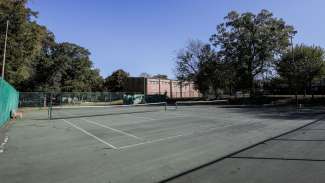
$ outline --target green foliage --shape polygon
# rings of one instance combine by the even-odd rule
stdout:
[[[37,18],[37,13],[26,7],[27,0],[2,0],[0,3],[0,43],[4,42],[4,33],[7,19],[10,22],[8,34],[7,61],[5,72],[5,78],[19,90],[24,91],[102,91],[103,79],[100,75],[98,70],[92,68],[93,64],[89,57],[90,53],[87,49],[71,43],[56,43],[54,34],[46,29],[46,27],[38,25],[33,19]],[[0,47],[0,52],[3,53],[3,47]]]
[[[168,79],[168,76],[163,74],[156,74],[158,75],[153,75],[152,78],[161,79]]]
[[[237,89],[250,90],[253,95],[254,79],[260,74],[266,71],[269,65],[274,63],[274,60],[286,49],[289,44],[289,37],[295,34],[294,28],[288,25],[281,19],[274,18],[271,12],[263,10],[256,15],[249,12],[241,14],[234,11],[230,12],[225,18],[225,22],[218,25],[217,28],[217,33],[213,34],[210,39],[213,45],[219,49],[218,55],[222,62],[232,65],[232,67],[236,75],[234,82],[235,82]]]
[[[232,85],[233,76],[231,67],[226,63],[222,62],[217,56],[217,53],[213,50],[211,49],[210,45],[206,45],[202,48],[201,53],[199,57],[200,62],[199,63],[199,71],[194,81],[197,87],[201,93],[209,93],[213,92],[215,96],[219,95],[221,90],[230,90]]]
[[[176,59],[176,74],[177,78],[181,81],[190,81],[194,79],[198,72],[199,68],[199,58],[201,54],[201,51],[204,45],[201,41],[195,40],[190,40],[187,46],[183,49],[178,52]]]
[[[308,46],[301,44],[303,45],[297,45],[293,50],[293,54],[291,50],[289,50],[283,54],[280,60],[277,65],[277,71],[281,78],[285,80],[291,89],[296,91],[307,90],[311,91],[311,86],[313,79],[319,76],[323,72],[324,68],[324,51],[322,48],[315,46]]]
[[[116,92],[125,91],[126,87],[126,85],[129,75],[130,74],[121,69],[114,71],[111,76],[107,77],[105,80],[104,86],[108,91],[112,92]]]
[[[92,63],[89,58],[90,52],[87,50],[77,45],[69,43],[63,43],[56,45],[52,57],[54,61],[54,65],[52,67],[51,79],[53,79],[54,84],[57,80],[61,85],[61,89],[64,91],[91,91],[92,78],[96,72],[91,71]]]
[[[276,65],[276,70],[281,77],[274,85],[289,85],[291,89],[297,90],[310,89],[313,80],[325,72],[324,61],[324,50],[320,47],[300,45],[295,47],[293,60],[292,53],[288,50],[289,38],[294,36],[296,32],[293,27],[288,25],[281,19],[275,18],[268,10],[263,10],[257,14],[248,12],[240,14],[236,12],[231,12],[225,17],[224,22],[217,26],[216,33],[211,36],[210,40],[216,51],[208,45],[196,40],[191,40],[186,47],[178,52],[176,60],[176,76],[181,81],[194,81],[197,88],[203,93],[213,92],[216,96],[220,90],[228,90],[231,94],[232,89],[249,90],[254,94],[254,79],[261,78],[264,73],[271,70],[272,66]],[[54,34],[45,27],[36,23],[37,13],[26,7],[27,0],[0,0],[0,52],[2,61],[3,43],[5,38],[6,20],[10,21],[9,27],[5,75],[5,79],[21,91],[62,91],[66,92],[87,91],[100,91],[104,90],[115,91],[125,91],[125,87],[129,74],[122,70],[118,70],[104,80],[100,75],[99,70],[93,68],[93,64],[90,58],[90,53],[87,49],[72,43],[56,43]],[[166,75],[159,74],[152,77],[166,79]],[[145,73],[141,76],[151,76]]]
[[[139,77],[151,78],[150,77],[152,76],[148,73],[144,72],[139,75]]]
[[[5,38],[6,22],[8,19],[10,23],[9,25],[8,36],[7,55],[6,59],[7,61],[5,75],[6,80],[10,83],[17,87],[18,89],[22,89],[22,83],[30,78],[32,73],[31,70],[31,65],[36,56],[38,55],[41,49],[41,42],[45,35],[46,36],[45,28],[32,21],[32,18],[36,18],[37,13],[25,7],[27,0],[0,0],[0,44],[1,42],[0,52],[3,53],[3,43]]]
[[[232,75],[226,63],[221,62],[218,58],[216,52],[212,49],[210,45],[204,44],[199,41],[190,41],[187,47],[179,52],[176,62],[176,70],[178,79],[182,81],[194,81],[196,87],[201,93],[206,94],[213,92],[215,95],[219,95],[219,90],[227,88],[230,84]]]
[[[211,49],[209,45],[206,45],[201,48],[201,53],[198,58],[199,60],[198,67],[198,71],[196,75],[195,74],[194,82],[196,87],[201,93],[205,93],[209,92],[210,89],[213,89],[214,93],[216,93],[216,89],[221,86],[220,85],[218,86],[219,82],[218,73],[218,68],[219,64],[216,55],[216,53],[212,50]]]
[[[92,63],[89,57],[90,54],[88,50],[77,45],[70,43],[52,44],[51,40],[50,42],[45,42],[45,44],[50,43],[48,49],[44,49],[38,60],[35,65],[35,75],[32,81],[36,82],[38,88],[34,89],[44,91],[63,91],[67,92],[86,91],[92,91],[97,90],[101,87],[102,83],[102,79],[99,74],[99,70],[92,69]]]
[[[227,64],[220,61],[219,60],[216,52],[212,49],[210,45],[197,41],[191,40],[185,49],[181,50],[178,54],[176,62],[176,68],[177,78],[182,81],[194,81],[195,86],[201,93],[206,94],[212,94],[218,95],[220,90],[228,88],[231,84],[232,78],[231,68]]]

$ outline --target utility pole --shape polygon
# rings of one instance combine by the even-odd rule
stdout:
[[[292,53],[292,61],[295,69],[294,69],[296,73],[297,71],[297,69],[295,61],[294,49],[293,40],[293,35],[290,36],[291,41],[291,45],[292,49],[291,47]],[[295,91],[296,89],[295,93],[296,97],[295,95],[296,101],[296,106],[297,110],[301,110],[299,108],[298,93],[297,88],[297,83],[295,83]]]
[[[6,29],[5,41],[4,50],[3,58],[2,69],[2,80],[4,80],[5,65],[6,58],[6,54],[7,40],[8,34],[9,20],[7,20]]]
[[[146,103],[146,92],[147,88],[146,83],[147,79],[145,75],[143,78],[143,87],[144,99],[144,103]]]

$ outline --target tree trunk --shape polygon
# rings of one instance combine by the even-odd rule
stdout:
[[[250,78],[250,97],[256,96],[255,95],[254,80],[254,77],[251,73]]]

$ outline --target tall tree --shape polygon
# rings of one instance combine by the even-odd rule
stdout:
[[[151,78],[150,77],[152,76],[148,73],[144,72],[139,75],[139,77]]]
[[[293,54],[290,49],[283,55],[277,65],[277,71],[281,78],[284,79],[291,89],[291,90],[300,91],[305,90],[311,91],[312,81],[322,73],[324,66],[324,58],[325,54],[323,49],[321,47],[313,46],[307,46],[302,44],[294,47]]]
[[[201,93],[206,94],[213,94],[217,97],[220,93],[220,91],[224,91],[231,88],[232,83],[231,82],[233,77],[230,66],[229,68],[226,63],[221,62],[217,55],[217,53],[213,50],[212,50],[210,45],[205,45],[202,49],[199,58],[198,73],[194,79],[194,82],[196,87]]]
[[[33,19],[37,17],[37,13],[26,7],[27,0],[0,0],[0,41],[1,45],[0,48],[0,52],[3,53],[3,44],[5,35],[6,25],[6,21],[9,20],[8,40],[6,61],[7,60],[5,72],[5,79],[15,86],[19,89],[23,89],[22,84],[24,81],[30,78],[32,73],[31,66],[33,60],[39,53],[41,49],[42,40],[47,34],[44,28],[36,23]],[[1,62],[0,66],[2,66]]]
[[[47,36],[43,39],[40,53],[33,61],[31,67],[32,73],[32,77],[25,81],[23,85],[24,89],[23,91],[49,91],[53,90],[55,91],[59,91],[60,85],[54,85],[54,83],[50,82],[50,76],[52,69],[51,67],[54,65],[54,60],[52,56],[54,51],[55,45],[56,47],[55,37],[53,33],[49,31],[47,31]]]
[[[199,69],[199,58],[201,54],[202,48],[204,47],[204,43],[198,40],[190,40],[188,44],[185,48],[181,50],[177,53],[176,62],[176,70],[175,68],[176,76],[177,78],[182,81],[189,81],[193,80],[198,73]]]
[[[56,43],[54,34],[45,27],[36,23],[37,13],[26,7],[28,0],[0,0],[0,43],[4,42],[4,34],[6,27],[6,21],[9,20],[8,41],[5,74],[5,79],[15,86],[19,91],[88,91],[101,90],[103,80],[99,74],[99,70],[92,68],[92,63],[89,57],[90,54],[88,50],[72,43]],[[0,44],[0,52],[3,53],[3,44]]]
[[[230,12],[225,18],[225,22],[218,25],[217,28],[217,32],[211,36],[210,40],[214,46],[216,46],[219,50],[220,59],[224,61],[223,62],[231,64],[236,72],[236,84],[239,89],[249,90],[254,95],[254,81],[255,77],[264,72],[269,64],[274,62],[275,58],[279,57],[284,50],[289,46],[289,38],[295,34],[295,31],[293,27],[288,25],[281,19],[275,18],[272,13],[266,10],[262,10],[261,12],[255,15],[255,14],[249,12],[240,14],[234,11]]]
[[[168,76],[163,74],[155,74],[157,75],[153,75],[152,78],[161,79],[168,79]]]
[[[186,48],[180,51],[178,54],[176,62],[176,72],[177,78],[181,81],[193,81],[196,87],[201,93],[206,94],[213,94],[218,95],[218,90],[223,90],[230,86],[231,82],[230,81],[232,74],[230,71],[230,67],[226,67],[227,64],[222,62],[218,58],[217,52],[212,49],[210,45],[201,43],[200,41],[190,41]]]
[[[31,83],[35,83],[33,90],[42,91],[62,91],[66,92],[87,91],[99,91],[102,85],[103,80],[99,74],[99,70],[93,68],[92,63],[89,57],[90,53],[88,50],[75,44],[65,42],[58,44],[53,41],[53,37],[51,35],[43,44],[42,52],[37,59],[34,64],[35,72],[34,76],[31,81]]]
[[[98,79],[99,75],[98,70],[93,70],[92,66],[92,62],[89,57],[90,53],[88,50],[75,44],[69,43],[60,43],[62,44],[57,44],[54,50],[53,54],[53,58],[55,61],[53,67],[52,77],[51,79],[55,80],[60,78],[61,88],[64,91],[91,91],[93,87],[93,81]]]
[[[88,74],[89,82],[88,80],[89,84],[90,91],[94,91],[97,92],[95,91],[101,92],[99,91],[104,91],[104,80],[102,76],[100,74],[100,70],[98,69],[93,69],[93,68],[89,70],[89,76]]]
[[[114,71],[111,76],[110,76],[105,79],[105,83],[104,85],[107,90],[113,92],[121,92],[126,90],[126,83],[128,79],[129,75],[130,74],[121,69],[118,70]]]

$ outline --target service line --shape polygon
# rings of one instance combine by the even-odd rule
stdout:
[[[98,123],[94,121],[89,120],[84,118],[79,118],[81,119],[88,123],[90,123],[104,128],[120,133],[130,137],[135,138],[139,140],[143,140],[143,138],[139,137],[129,133],[123,131],[115,128],[113,128],[109,126]]]
[[[87,135],[106,145],[110,147],[110,148],[117,149],[118,149],[118,148],[111,144],[101,139],[87,131],[80,127],[68,121],[69,120],[62,119],[64,122],[77,129]]]
[[[123,146],[119,147],[118,149],[124,149],[137,146],[142,145],[154,143],[167,140],[176,138],[184,136],[184,134],[179,134],[181,135],[172,136],[164,138],[162,138],[154,140],[150,140],[145,142],[134,144]]]
[[[153,140],[149,140],[141,143],[134,144],[118,147],[118,149],[125,149],[142,145],[150,144],[167,140],[174,139],[178,138],[183,137],[194,135],[202,134],[207,133],[213,131],[217,129],[227,128],[234,125],[226,125],[226,126],[219,127],[221,126],[211,128],[207,130],[205,130],[194,132],[196,131],[189,133],[185,133],[173,136],[171,136],[163,138]]]

